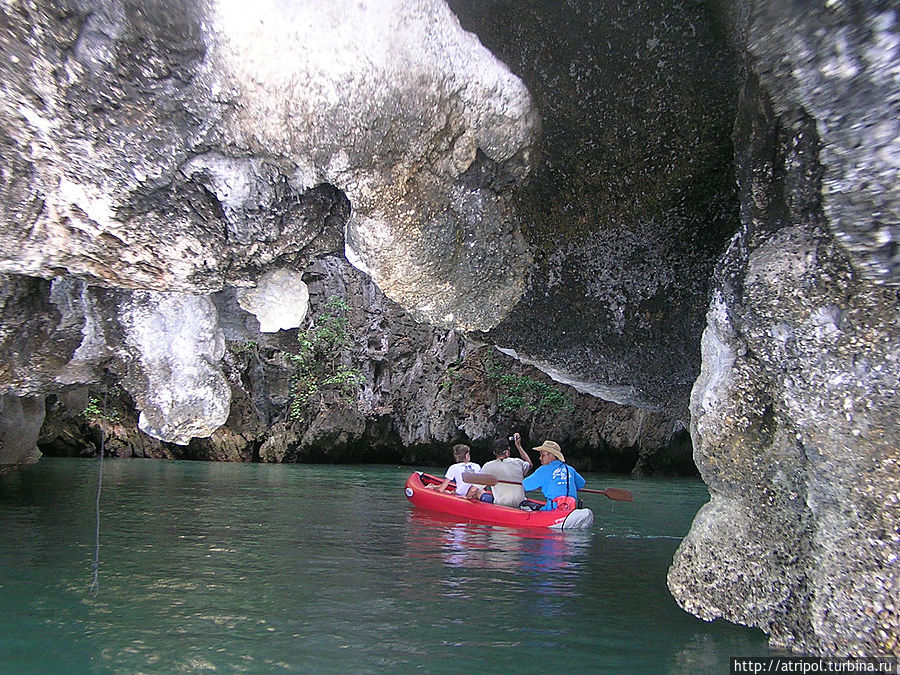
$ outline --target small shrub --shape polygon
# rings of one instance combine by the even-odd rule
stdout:
[[[342,298],[332,295],[325,304],[322,312],[307,330],[298,332],[297,353],[285,353],[284,356],[291,370],[289,416],[293,421],[302,421],[305,408],[313,398],[321,393],[329,391],[350,403],[366,379],[361,370],[342,363],[352,342],[348,329],[348,320],[346,316],[349,306]]]
[[[502,411],[511,413],[524,410],[530,413],[552,414],[564,411],[570,411],[575,408],[570,394],[563,392],[556,386],[527,375],[519,375],[506,372],[500,364],[493,360],[487,368],[487,379],[498,388],[498,405]]]
[[[81,411],[81,415],[87,419],[91,424],[98,421],[117,422],[121,419],[121,414],[115,409],[110,410],[108,406],[108,400],[106,404],[99,395],[91,395],[88,403],[85,408]]]

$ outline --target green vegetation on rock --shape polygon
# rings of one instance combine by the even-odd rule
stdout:
[[[101,421],[112,422],[118,422],[121,418],[121,414],[115,409],[110,410],[108,406],[108,402],[103,400],[99,395],[91,395],[88,403],[82,411],[81,415],[88,420],[89,424]],[[119,393],[114,391],[113,393]]]
[[[289,415],[293,421],[302,421],[305,407],[320,392],[328,391],[349,402],[366,379],[361,371],[342,362],[351,343],[346,312],[350,309],[346,302],[338,296],[331,296],[325,304],[323,311],[309,328],[298,334],[298,352],[283,354],[291,369]]]
[[[561,391],[559,387],[527,375],[520,375],[507,372],[502,365],[492,360],[487,366],[487,380],[498,388],[498,405],[503,412],[527,411],[529,413],[549,414],[574,410],[571,394]]]

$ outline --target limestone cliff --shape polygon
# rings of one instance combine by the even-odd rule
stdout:
[[[648,473],[693,473],[687,430],[666,415],[608,402],[575,391],[487,345],[475,343],[452,330],[419,324],[342,257],[326,256],[304,271],[310,306],[303,328],[263,333],[258,320],[241,309],[233,292],[224,291],[212,297],[226,347],[221,370],[231,393],[230,413],[224,424],[204,438],[193,438],[181,446],[139,432],[135,404],[123,386],[74,388],[50,397],[37,442],[45,454],[86,455],[97,453],[102,429],[105,452],[110,455],[271,462],[310,461],[396,462],[444,465],[450,444],[468,441],[477,460],[489,459],[491,442],[519,430],[527,440],[559,439],[578,466],[585,469]],[[326,314],[329,298],[342,298],[348,344],[334,354],[349,371],[361,374],[364,382],[344,396],[338,387],[323,386],[311,400],[296,408],[298,390],[296,358],[307,327]]]
[[[514,184],[529,170],[537,123],[526,87],[459,25],[443,2],[383,2],[376,10],[357,3],[151,3],[110,1],[43,4],[9,3],[3,9],[2,148],[6,166],[0,191],[0,272],[68,286],[70,298],[81,287],[114,289],[105,299],[117,306],[113,353],[90,352],[90,325],[80,346],[61,357],[71,365],[66,374],[43,372],[41,383],[25,368],[4,379],[3,392],[21,396],[92,379],[86,369],[112,357],[128,373],[124,385],[140,408],[142,429],[162,440],[181,442],[210,433],[226,420],[230,394],[219,369],[222,347],[208,295],[226,288],[253,289],[271,269],[299,272],[318,255],[346,245],[346,254],[419,317],[463,328],[492,328],[521,293],[529,254],[502,191],[486,190],[471,167],[487,165]],[[198,322],[192,326],[178,323],[187,314]],[[188,415],[185,404],[205,401]]]
[[[39,416],[44,394],[62,395],[93,384],[118,385],[136,409],[139,429],[159,442],[186,445],[225,429],[243,393],[228,380],[235,375],[225,355],[231,312],[252,314],[264,334],[302,326],[310,303],[303,276],[322,255],[341,252],[412,319],[460,333],[454,339],[498,344],[561,379],[615,402],[639,405],[632,418],[659,417],[670,439],[687,422],[687,388],[699,357],[697,345],[709,256],[697,251],[685,267],[678,256],[656,251],[652,214],[611,232],[617,244],[603,249],[635,260],[642,250],[660,260],[661,269],[633,301],[671,298],[680,312],[658,312],[633,335],[619,335],[627,325],[620,291],[635,277],[617,271],[586,297],[535,275],[534,256],[568,251],[541,276],[602,252],[584,253],[574,237],[544,246],[539,232],[553,231],[559,200],[549,212],[525,200],[543,124],[557,131],[568,124],[564,105],[539,110],[525,83],[465,29],[444,2],[391,0],[375,3],[163,3],[102,0],[52,4],[11,3],[4,11],[3,150],[8,165],[0,191],[5,211],[0,227],[0,272],[4,273],[2,396],[30,398]],[[585,303],[598,294],[617,307],[616,330],[569,331],[565,349],[546,353],[538,346],[566,329],[562,317],[594,317]],[[650,381],[639,381],[634,336],[651,339],[649,362],[674,354],[678,368],[657,367]],[[548,300],[562,314],[556,331],[542,325],[541,308],[522,300],[553,288]],[[716,107],[717,130],[696,154],[701,165],[716,152],[727,123]],[[630,370],[632,382],[620,375],[599,378],[592,354]],[[3,461],[12,465],[34,457],[34,430]],[[564,144],[601,142],[587,119]],[[696,106],[689,96],[678,112],[685,125]],[[605,237],[615,214],[592,227],[598,238]],[[692,72],[699,72],[700,45],[693,49]],[[681,304],[686,271],[691,303]],[[694,236],[703,220],[687,214]],[[730,192],[726,173],[719,183],[724,199]],[[709,126],[700,118],[689,127],[701,132]],[[418,432],[399,440],[419,443]],[[642,180],[656,180],[654,168]]]

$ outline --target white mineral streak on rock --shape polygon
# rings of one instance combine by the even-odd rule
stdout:
[[[191,438],[208,436],[225,422],[229,414],[231,390],[218,365],[224,354],[224,341],[215,307],[210,298],[178,293],[135,292],[129,303],[121,308],[119,319],[125,330],[126,348],[138,372],[132,374],[127,385],[140,411],[139,428],[151,436],[164,441],[187,444]]]
[[[230,119],[230,133],[254,151],[260,149],[292,159],[304,182],[329,182],[345,192],[354,209],[346,234],[346,256],[354,265],[371,276],[385,293],[422,319],[443,325],[451,315],[453,327],[484,330],[495,325],[521,296],[531,260],[517,226],[499,205],[491,203],[472,220],[452,207],[451,191],[460,174],[470,167],[479,148],[494,162],[512,161],[507,169],[521,179],[528,172],[538,119],[526,87],[471,34],[463,31],[451,10],[440,0],[403,0],[302,2],[220,0],[214,11],[212,59],[223,90],[239,92],[240,102]],[[461,249],[468,230],[477,232],[475,251]]]
[[[113,212],[112,198],[102,193],[97,188],[87,185],[75,183],[63,177],[59,182],[58,193],[61,202],[82,211],[87,218],[83,222],[89,223],[103,229],[114,227],[116,222]],[[89,232],[93,237],[97,235],[103,230]]]
[[[256,316],[259,322],[261,332],[275,332],[299,327],[306,315],[309,305],[309,291],[300,274],[286,269],[280,269],[264,273],[255,289],[240,289],[236,291],[238,303],[244,310]]]
[[[730,384],[732,371],[737,355],[728,338],[734,336],[729,324],[726,305],[718,290],[712,299],[710,308],[707,314],[707,326],[702,333],[701,342],[701,371],[692,389],[690,402],[692,437],[696,447],[710,439],[703,437],[704,419],[708,414],[717,415],[730,393]]]
[[[518,353],[513,349],[497,347],[498,351],[523,363],[534,367],[543,372],[556,382],[573,387],[578,393],[587,394],[620,405],[632,405],[645,410],[656,411],[657,407],[647,405],[634,387],[614,385],[587,381],[553,367],[542,361],[526,357]]]
[[[95,376],[94,368],[113,354],[107,343],[98,309],[88,286],[79,281],[66,277],[54,279],[51,289],[51,300],[58,309],[62,318],[61,325],[71,321],[76,321],[83,318],[83,325],[81,329],[82,341],[75,351],[70,361],[64,366],[56,377],[57,382],[64,385],[92,382]]]
[[[384,221],[363,216],[357,216],[354,220],[353,236],[358,241],[366,243],[358,248],[372,250],[389,250],[395,242],[391,229]],[[368,258],[364,259],[349,242],[345,247],[345,256],[352,265],[377,281],[377,270],[368,266]]]
[[[208,153],[195,157],[184,165],[182,170],[187,176],[196,172],[204,171],[210,176],[212,188],[222,207],[235,209],[245,206],[246,202],[252,197],[252,188],[249,176],[260,160],[250,159],[239,159],[227,157],[213,153]]]

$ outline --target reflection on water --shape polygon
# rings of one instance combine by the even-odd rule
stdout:
[[[555,572],[554,577],[561,579],[576,574],[589,553],[592,535],[590,531],[552,531],[506,528],[474,523],[458,523],[450,517],[414,509],[409,514],[410,530],[409,547],[413,555],[426,558],[439,554],[444,564],[453,567],[464,567],[522,573],[533,572],[540,576]]]
[[[412,509],[408,517],[409,526],[407,547],[410,555],[424,561],[439,562],[447,571],[439,578],[440,596],[451,601],[464,601],[471,604],[486,603],[485,615],[500,611],[512,622],[538,622],[544,629],[531,628],[525,645],[549,647],[558,631],[566,629],[566,621],[577,613],[577,605],[582,596],[593,536],[590,531],[563,531],[507,528],[475,523],[459,523],[447,515]],[[506,644],[521,641],[522,635],[516,640],[500,640]],[[516,626],[509,635],[515,635]]]

